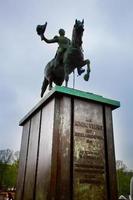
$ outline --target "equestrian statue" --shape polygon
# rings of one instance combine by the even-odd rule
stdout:
[[[69,74],[71,74],[77,68],[78,75],[80,75],[85,72],[85,70],[81,68],[86,65],[87,65],[87,70],[85,75],[84,76],[84,80],[87,81],[89,80],[90,68],[90,63],[89,59],[84,60],[84,58],[82,46],[82,38],[84,30],[84,20],[80,21],[75,19],[75,23],[73,29],[72,36],[72,40],[68,39],[65,35],[65,30],[60,28],[59,32],[59,36],[54,36],[54,38],[52,39],[47,39],[44,35],[47,26],[47,22],[43,25],[38,25],[36,29],[36,30],[42,41],[44,41],[47,43],[58,43],[58,48],[54,58],[47,64],[44,70],[44,79],[41,90],[41,97],[43,97],[43,95],[46,90],[48,85],[50,90],[52,86],[53,81],[57,86],[58,84],[60,87],[65,79],[65,85],[67,88],[69,78]]]

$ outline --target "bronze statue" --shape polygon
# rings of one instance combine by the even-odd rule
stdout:
[[[71,41],[66,37],[65,36],[65,31],[62,29],[59,30],[59,36],[56,36],[52,39],[47,39],[44,35],[44,33],[46,29],[47,23],[43,25],[38,25],[36,30],[37,30],[38,35],[40,35],[42,41],[43,40],[47,43],[58,43],[59,47],[58,48],[55,56],[46,66],[44,72],[44,79],[41,92],[41,97],[42,97],[48,85],[50,90],[52,87],[52,82],[53,82],[57,85],[61,86],[64,80],[65,80],[65,85],[67,86],[69,78],[69,74],[73,72],[75,68],[77,68],[78,74],[81,75],[85,70],[81,68],[85,65],[87,65],[87,72],[84,77],[84,78],[87,82],[89,80],[90,66],[90,62],[88,59],[84,60],[83,52],[82,47],[82,37],[84,29],[84,21],[80,22],[82,21],[75,20],[75,24],[73,30],[72,36],[72,40]]]

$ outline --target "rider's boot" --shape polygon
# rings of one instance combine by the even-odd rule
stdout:
[[[85,72],[85,69],[77,68],[78,75],[80,75]]]

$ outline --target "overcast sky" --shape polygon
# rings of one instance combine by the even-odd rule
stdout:
[[[44,24],[47,20],[48,24],[46,31],[46,35],[49,39],[58,34],[58,29],[63,27],[66,31],[66,36],[71,38],[73,25],[76,18],[80,20],[85,19],[85,29],[83,37],[83,46],[85,58],[91,59],[91,76],[89,82],[84,82],[82,78],[76,78],[76,84],[74,88],[101,95],[107,98],[115,99],[121,101],[121,107],[113,112],[116,158],[124,161],[128,168],[133,169],[133,135],[133,89],[132,91],[133,80],[133,0],[74,0],[70,1],[58,0],[1,0],[0,5],[0,25],[1,29],[0,34],[0,118],[0,149],[10,148],[14,150],[20,150],[20,145],[22,128],[18,126],[20,120],[40,99],[40,90],[43,78],[43,71],[45,66],[50,59],[54,57],[57,48],[57,44],[44,44],[36,33],[36,26],[39,24]],[[71,80],[69,86],[72,87]]]

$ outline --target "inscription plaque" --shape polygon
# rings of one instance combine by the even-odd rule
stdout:
[[[102,200],[106,199],[106,181],[105,169],[104,136],[103,119],[102,114],[102,106],[93,104],[93,103],[88,104],[88,103],[77,100],[75,100],[74,111],[74,167],[74,199],[77,200],[81,200],[79,199],[86,200]]]

